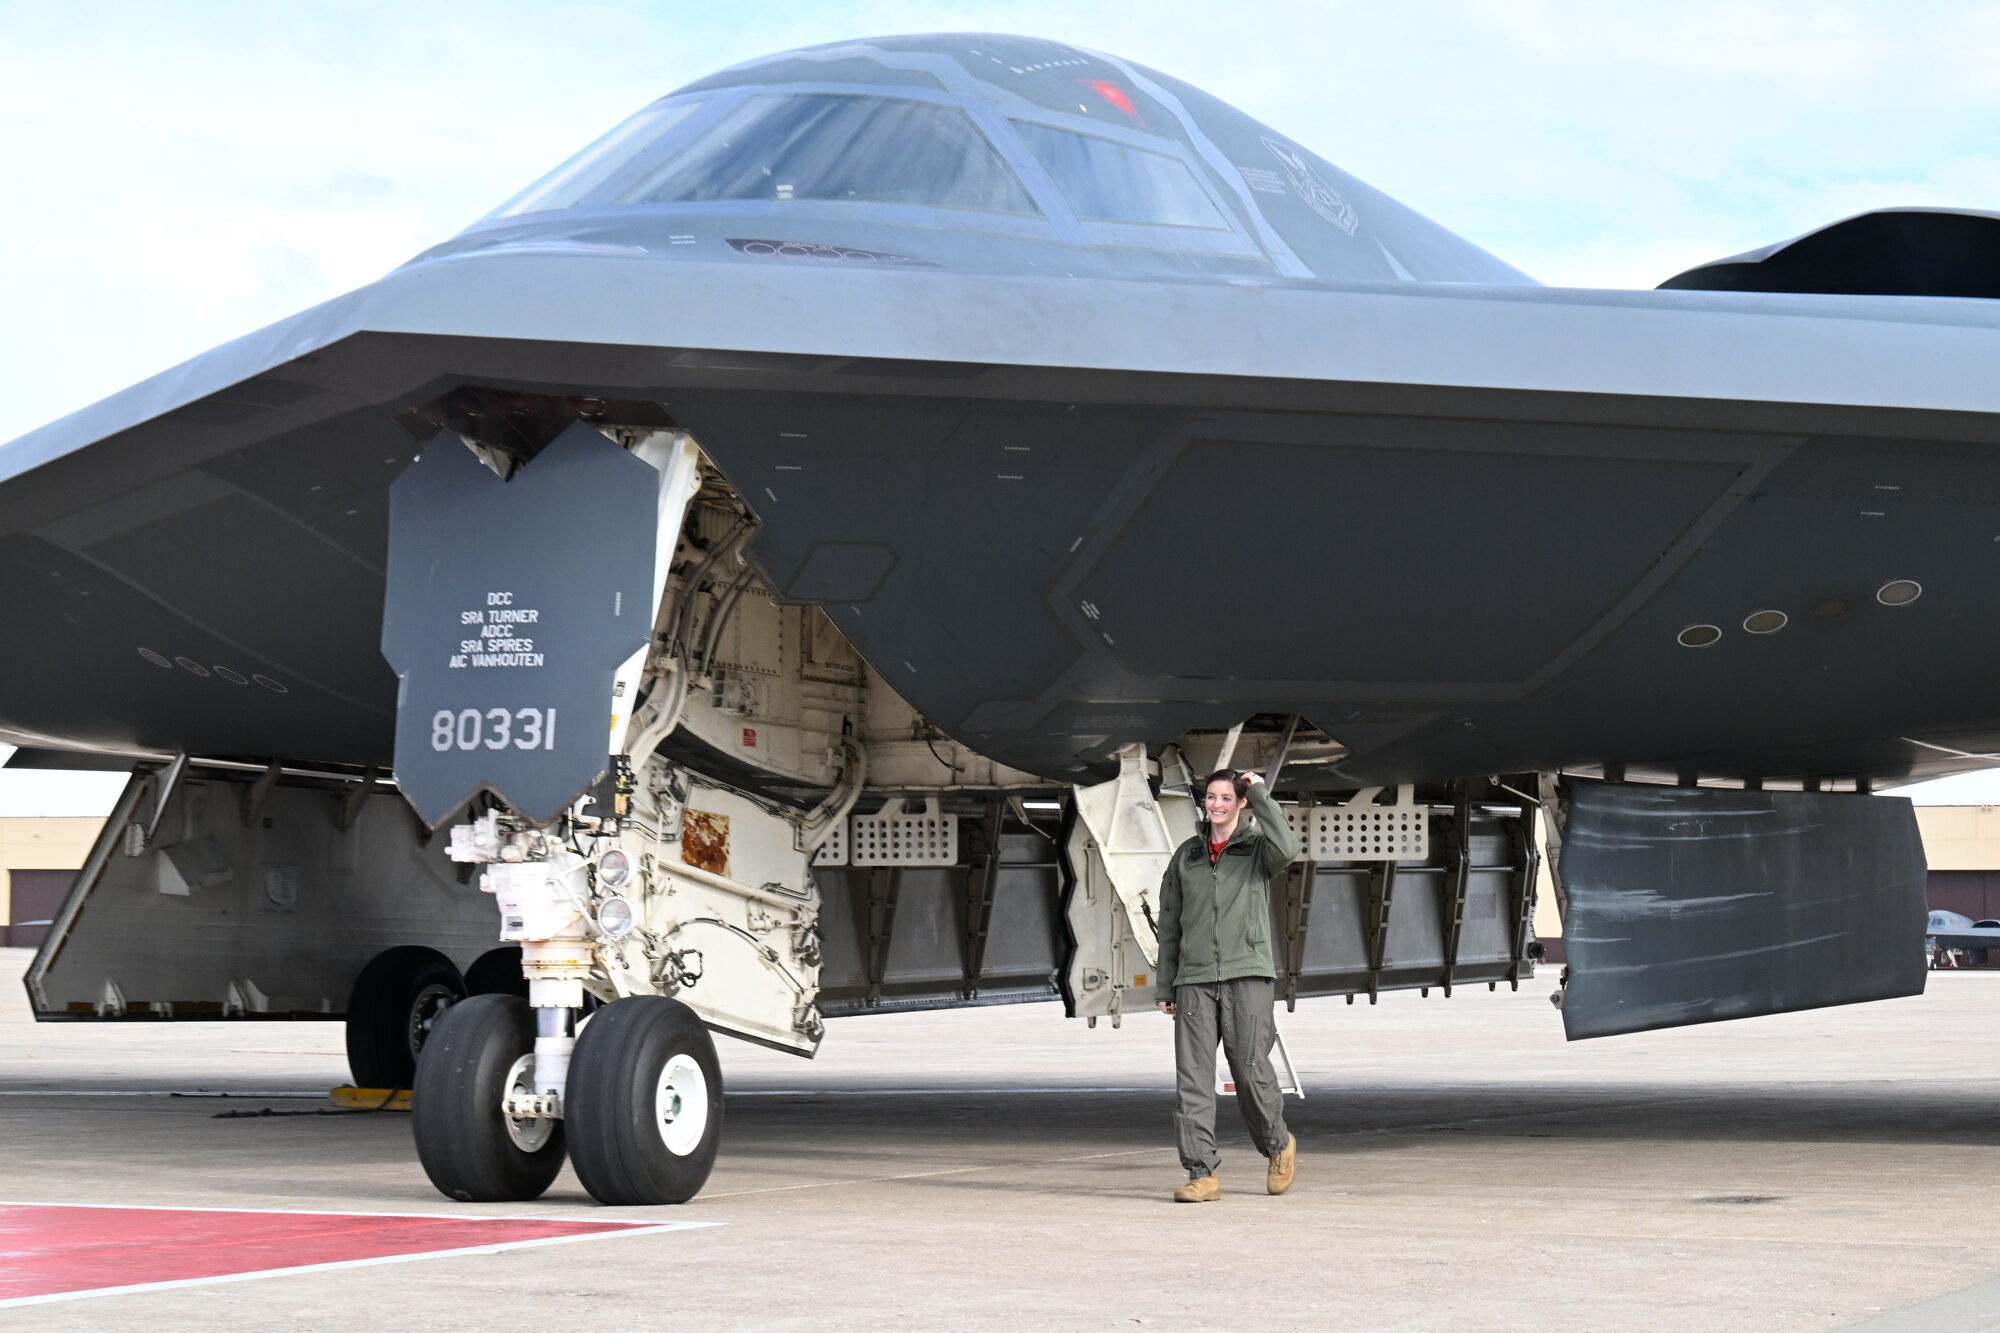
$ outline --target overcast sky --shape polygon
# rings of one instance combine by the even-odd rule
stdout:
[[[896,3],[478,3],[47,3],[0,1],[0,442],[234,337],[368,281],[461,228],[642,104],[716,68],[778,49],[857,36],[959,29],[1044,36],[1116,53],[1200,85],[1545,282],[1646,288],[1690,265],[1778,240],[1871,207],[1929,203],[2000,211],[2000,3],[1541,2],[1219,3]]]

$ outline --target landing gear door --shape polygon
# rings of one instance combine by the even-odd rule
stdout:
[[[394,760],[398,784],[429,827],[436,827],[478,791],[491,791],[532,823],[548,824],[605,770],[614,672],[649,642],[653,621],[659,478],[654,468],[581,423],[571,426],[504,483],[448,434],[432,443],[392,486],[389,560],[382,649],[400,678]]]
[[[1925,858],[1908,799],[1848,794],[1707,789],[1590,782],[1571,783],[1559,868],[1566,891],[1564,942],[1570,978],[1560,1001],[1567,1037],[1576,1039],[1918,994],[1924,989]]]
[[[1177,848],[1196,832],[1195,804],[1189,793],[1165,790],[1155,794],[1148,781],[1148,757],[1137,744],[1119,752],[1120,772],[1114,780],[1074,790],[1075,815],[1061,849],[1070,873],[1063,908],[1072,944],[1064,963],[1063,991],[1070,1016],[1095,1020],[1108,1015],[1117,1027],[1124,1012],[1149,1010],[1153,1004],[1158,946],[1156,896],[1164,872]]]

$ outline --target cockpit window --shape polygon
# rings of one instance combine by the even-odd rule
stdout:
[[[1079,134],[1032,122],[1013,122],[1080,220],[1227,230],[1227,224],[1184,163],[1172,157],[1092,135]]]
[[[910,205],[1034,216],[1040,212],[998,153],[961,109],[927,102],[837,94],[753,95],[704,131],[670,161],[621,195],[624,203],[818,200]]]
[[[637,113],[490,213],[487,220],[567,208],[580,200],[638,153],[686,119],[701,103],[695,99],[669,104],[653,104]]]

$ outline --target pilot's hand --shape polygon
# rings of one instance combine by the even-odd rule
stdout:
[[[1253,787],[1264,783],[1264,778],[1258,773],[1251,771],[1245,771],[1243,776],[1247,784]]]
[[[1158,1009],[1164,1014],[1169,1017],[1173,1017],[1176,1015],[1177,1007],[1175,1003],[1170,1001],[1156,1001]]]

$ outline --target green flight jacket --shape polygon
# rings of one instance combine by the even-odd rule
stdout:
[[[1242,977],[1276,977],[1270,942],[1270,882],[1301,852],[1301,843],[1264,783],[1252,784],[1246,803],[1256,822],[1239,817],[1238,826],[1212,866],[1204,833],[1199,833],[1177,849],[1161,881],[1156,998],[1172,1002],[1176,985],[1210,983]]]

